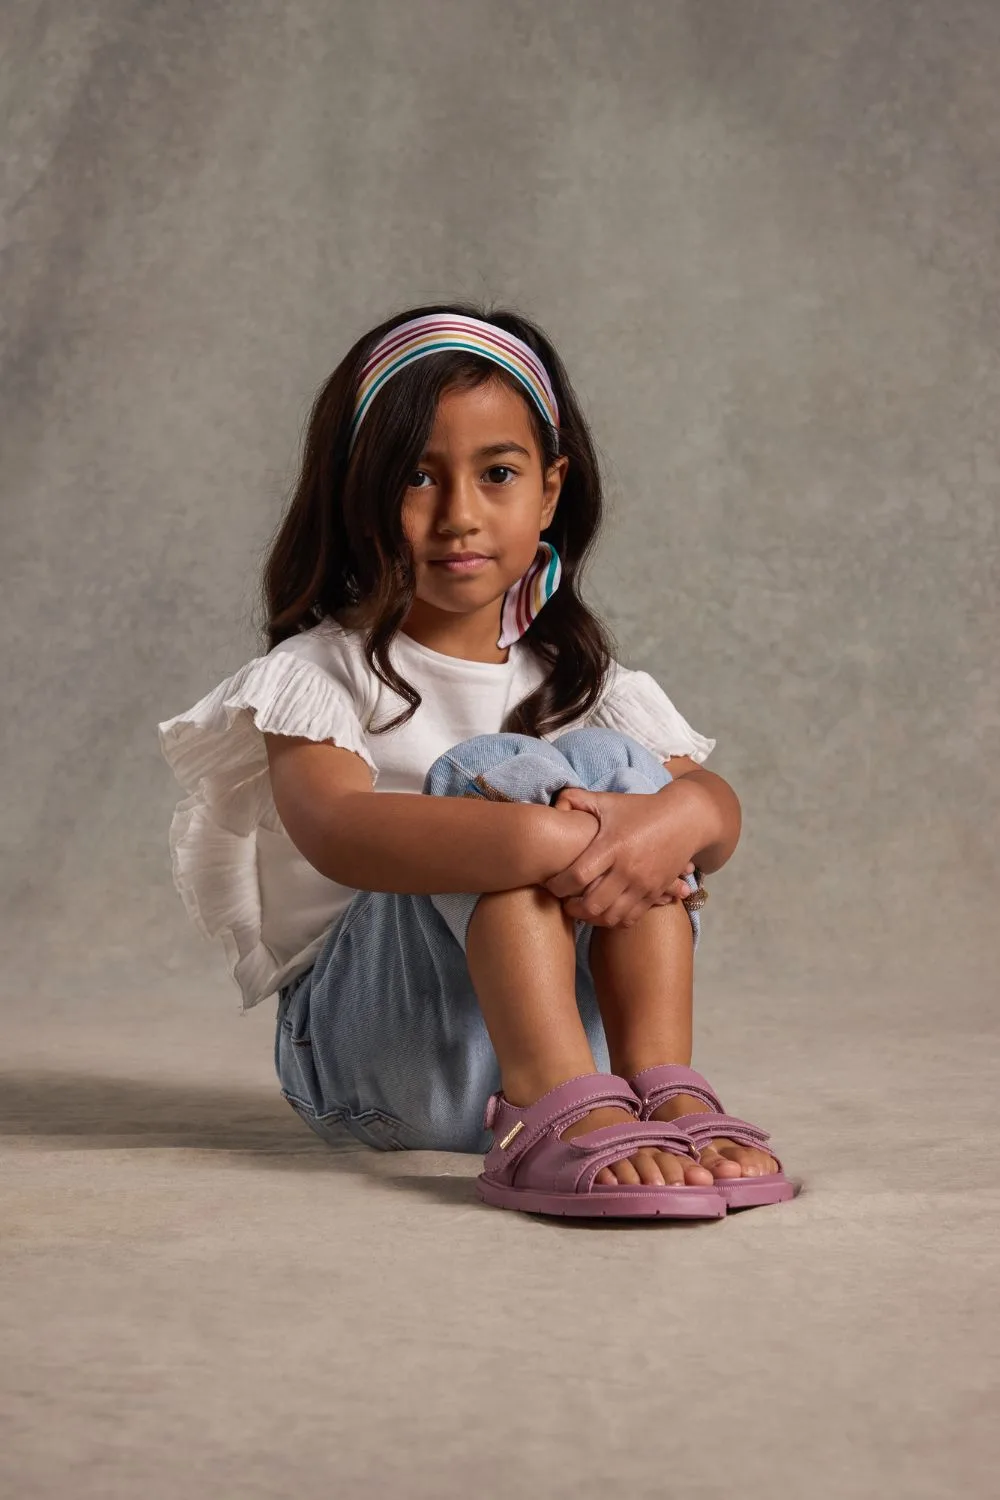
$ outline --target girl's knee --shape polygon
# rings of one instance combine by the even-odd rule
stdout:
[[[470,783],[501,766],[528,756],[565,767],[560,753],[549,742],[524,734],[505,731],[471,737],[450,747],[435,760],[425,776],[423,791],[429,795],[470,796]]]
[[[537,746],[540,741],[528,735],[511,731],[501,731],[478,735],[457,743],[449,748],[444,754],[462,759],[468,758],[476,760],[485,756],[493,756],[503,758],[524,752]]]
[[[662,763],[645,747],[623,732],[602,726],[585,726],[564,732],[553,741],[554,747],[579,770],[580,762],[591,763],[598,759],[602,767],[615,766],[638,766],[646,770],[652,765],[662,769]]]
[[[601,726],[591,726],[579,727],[564,731],[551,742],[564,753],[581,745],[594,745],[605,746],[613,751],[626,741],[627,737],[618,731]]]

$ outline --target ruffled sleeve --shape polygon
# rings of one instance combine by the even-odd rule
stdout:
[[[189,791],[200,791],[213,803],[236,789],[268,767],[263,731],[335,743],[362,756],[376,781],[378,772],[368,748],[356,708],[343,687],[321,666],[295,654],[277,651],[248,663],[187,711],[158,725],[161,750],[180,784]],[[260,808],[248,803],[245,810],[254,821]],[[249,824],[233,831],[248,832]]]
[[[655,679],[648,672],[628,669],[615,662],[602,698],[588,722],[627,734],[664,761],[673,756],[685,755],[702,765],[717,742],[700,734],[687,722]]]
[[[374,786],[378,776],[359,718],[360,704],[347,676],[342,683],[330,671],[297,651],[277,648],[267,656],[253,659],[186,711],[158,725],[160,747],[178,782],[191,794],[177,804],[170,827],[169,840],[174,884],[194,925],[208,938],[221,937],[235,977],[247,1004],[256,1003],[274,984],[281,957],[269,948],[264,938],[258,839],[262,837],[282,846],[288,842],[272,799],[264,731],[333,742],[358,754],[368,765]],[[324,890],[329,884],[316,872],[306,868],[302,874]]]

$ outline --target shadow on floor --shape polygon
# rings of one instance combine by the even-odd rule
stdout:
[[[228,1151],[295,1150],[300,1146],[323,1153],[325,1144],[312,1134],[282,1097],[278,1089],[240,1085],[138,1079],[49,1069],[23,1069],[0,1074],[0,1137],[60,1137],[60,1147],[86,1149],[112,1147],[181,1147]]]
[[[441,1204],[497,1214],[477,1198],[473,1182],[482,1158],[451,1153],[372,1150],[345,1131],[342,1144],[331,1145],[314,1134],[274,1087],[150,1080],[41,1069],[0,1073],[0,1136],[66,1151],[181,1148],[228,1153],[242,1165],[280,1170],[348,1173]],[[538,1227],[640,1231],[648,1227],[692,1229],[704,1221],[594,1220],[529,1216]]]

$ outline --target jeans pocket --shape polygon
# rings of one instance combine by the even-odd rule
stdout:
[[[308,1025],[309,1017],[308,996],[309,992],[308,975],[304,975],[294,983],[291,991],[281,1003],[279,1009],[279,1026],[291,1043],[298,1047],[311,1047]]]

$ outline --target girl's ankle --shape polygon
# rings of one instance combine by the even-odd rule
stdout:
[[[650,1062],[647,1057],[640,1056],[635,1063],[627,1063],[621,1066],[612,1065],[611,1070],[619,1076],[627,1080],[633,1079],[650,1067],[666,1065],[679,1066],[690,1068],[690,1060],[685,1060],[679,1055],[674,1055],[676,1050],[671,1048],[664,1048],[657,1054],[655,1062]]]
[[[574,1078],[597,1072],[593,1058],[559,1068],[555,1067],[545,1070],[534,1069],[528,1072],[505,1075],[502,1082],[502,1091],[507,1102],[515,1107],[528,1107],[556,1087]]]

